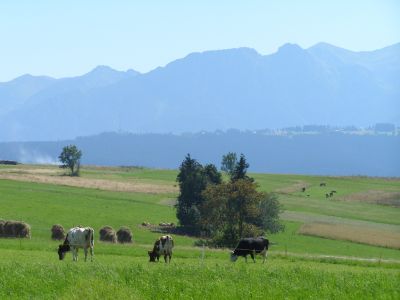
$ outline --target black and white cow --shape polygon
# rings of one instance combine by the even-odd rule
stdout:
[[[90,227],[74,227],[69,230],[66,236],[64,243],[61,246],[60,244],[58,250],[59,260],[63,260],[67,251],[72,251],[73,261],[78,261],[78,249],[83,247],[85,255],[85,261],[87,260],[88,248],[90,248],[91,260],[92,262],[93,260],[94,234],[94,229]]]
[[[234,262],[238,259],[239,256],[244,256],[247,263],[247,255],[251,256],[254,262],[255,262],[255,254],[259,254],[263,256],[263,263],[264,263],[267,256],[267,252],[269,245],[269,240],[263,237],[259,237],[255,238],[244,238],[240,240],[234,251],[231,252],[231,261]]]
[[[174,242],[171,236],[167,235],[164,236],[161,236],[155,243],[152,251],[148,251],[148,253],[150,260],[148,261],[152,262],[159,261],[159,259],[160,255],[164,255],[164,258],[165,262],[168,262],[168,257],[170,263],[172,255],[172,250],[174,246]]]

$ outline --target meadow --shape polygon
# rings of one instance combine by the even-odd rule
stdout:
[[[286,228],[285,232],[267,236],[275,245],[271,246],[266,264],[245,263],[242,259],[235,263],[229,262],[229,249],[210,249],[193,246],[195,239],[187,236],[174,236],[176,244],[171,264],[158,263],[150,264],[146,253],[160,234],[141,226],[141,223],[177,222],[173,205],[177,193],[176,170],[159,170],[130,167],[84,167],[80,178],[72,180],[55,166],[35,165],[0,166],[0,219],[23,220],[32,226],[32,239],[0,239],[0,299],[109,298],[134,299],[153,299],[161,294],[165,299],[241,299],[246,298],[327,299],[336,298],[395,299],[400,297],[400,251],[395,239],[400,233],[400,210],[397,205],[400,186],[400,179],[353,177],[327,177],[292,175],[251,174],[259,184],[259,190],[277,193],[284,210],[282,217]],[[94,263],[83,263],[81,251],[79,263],[73,263],[69,254],[64,262],[58,260],[56,249],[59,242],[50,240],[50,227],[57,223],[67,228],[77,225],[92,226],[96,232]],[[134,235],[134,243],[130,245],[110,244],[98,241],[98,230],[106,224],[117,229],[121,226],[130,226]],[[394,243],[383,244],[382,236],[394,237]],[[332,190],[338,191],[333,197],[326,198],[326,193]],[[321,182],[326,183],[326,187],[320,187]],[[383,194],[385,201],[378,201]]]

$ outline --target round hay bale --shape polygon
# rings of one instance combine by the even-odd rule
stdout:
[[[121,227],[117,232],[117,238],[119,243],[132,243],[132,238],[133,236],[131,230],[127,227]]]
[[[65,239],[65,231],[62,225],[56,224],[52,226],[51,231],[51,239],[56,240],[61,240]]]
[[[5,220],[0,220],[0,237],[4,237],[4,226],[6,222]]]
[[[105,226],[101,228],[99,232],[100,237],[100,241],[104,241],[114,243],[118,242],[117,241],[117,236],[113,228],[109,226]]]
[[[6,237],[26,238],[30,238],[31,236],[31,230],[30,225],[26,223],[21,221],[6,221],[3,227],[4,235]]]

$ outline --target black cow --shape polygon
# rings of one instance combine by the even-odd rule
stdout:
[[[247,263],[247,255],[251,256],[253,260],[254,263],[255,261],[255,255],[260,253],[263,257],[263,263],[264,263],[267,256],[267,252],[269,245],[269,240],[263,237],[259,237],[257,238],[244,238],[240,240],[237,246],[234,251],[231,252],[231,261],[234,262],[238,259],[239,256],[244,256]]]

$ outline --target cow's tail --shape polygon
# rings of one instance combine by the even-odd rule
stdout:
[[[90,246],[93,247],[94,245],[94,229],[89,227],[88,230],[86,238],[87,241],[90,241]]]
[[[90,228],[90,243],[91,247],[94,247],[94,229],[92,228]]]

